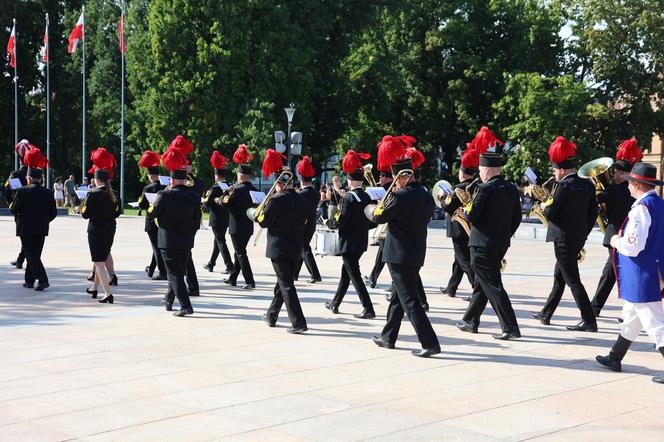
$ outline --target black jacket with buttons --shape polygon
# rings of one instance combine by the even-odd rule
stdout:
[[[368,231],[373,225],[369,220],[364,213],[364,208],[371,203],[371,199],[367,193],[361,188],[357,188],[346,192],[339,205],[339,212],[337,223],[339,230],[339,237],[340,253],[358,253],[365,252],[368,247]]]
[[[158,227],[158,248],[163,249],[169,249],[190,250],[194,245],[195,234],[200,227],[201,218],[200,199],[198,194],[182,184],[169,189],[160,191],[154,203],[148,210],[148,218],[156,220]]]
[[[231,235],[250,236],[254,233],[254,221],[247,216],[246,211],[248,208],[257,206],[253,203],[250,191],[258,190],[249,182],[244,182],[233,185],[234,189],[228,200],[226,206],[229,210],[229,232]]]
[[[210,192],[203,200],[203,204],[209,208],[210,213],[209,222],[209,226],[214,229],[224,230],[228,228],[229,224],[229,217],[230,213],[228,208],[224,205],[216,203],[215,199],[220,197],[225,193],[219,185],[219,183],[215,183],[210,190]]]
[[[549,222],[546,239],[549,242],[561,242],[573,244],[580,244],[584,242],[595,224],[598,212],[598,208],[594,185],[588,179],[580,178],[575,172],[563,178],[558,184],[553,195],[545,203],[544,214]]]
[[[258,219],[260,227],[267,228],[267,237],[266,256],[271,259],[278,260],[298,260],[301,256],[303,245],[304,231],[309,209],[307,200],[291,188],[275,194],[264,206],[263,213]]]
[[[45,188],[40,184],[30,184],[30,185],[19,188],[14,195],[14,199],[10,207],[12,212],[15,216],[16,222],[16,236],[47,236],[49,232],[49,223],[56,217],[57,213],[56,205],[52,192]]]

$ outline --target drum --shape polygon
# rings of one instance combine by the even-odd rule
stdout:
[[[321,256],[339,256],[340,252],[339,237],[338,230],[332,230],[323,228],[316,230],[316,243],[315,254]]]

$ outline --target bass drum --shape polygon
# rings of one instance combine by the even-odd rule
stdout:
[[[315,254],[321,256],[341,256],[340,250],[338,230],[333,230],[322,228],[316,229],[316,241]]]

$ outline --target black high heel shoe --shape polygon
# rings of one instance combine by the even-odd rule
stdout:
[[[86,288],[86,292],[91,295],[92,298],[95,299],[98,297],[98,290],[91,290],[88,288]]]
[[[94,271],[90,273],[87,278],[88,281],[93,281],[95,277],[95,273]]]
[[[98,303],[107,303],[112,304],[114,303],[114,299],[112,294],[109,295],[99,300],[98,299]]]
[[[118,284],[118,280],[117,275],[113,274],[115,275],[111,275],[111,278],[109,282],[109,286],[117,286]]]

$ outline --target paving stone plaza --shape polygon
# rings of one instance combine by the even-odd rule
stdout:
[[[324,281],[318,285],[300,281],[297,288],[310,329],[306,335],[287,335],[288,320],[284,310],[275,329],[260,320],[269,303],[275,279],[269,259],[264,258],[265,236],[248,251],[258,287],[251,292],[222,284],[223,274],[203,270],[212,248],[212,231],[200,230],[193,253],[203,296],[192,299],[195,315],[176,319],[159,304],[167,282],[149,280],[143,271],[151,253],[141,217],[120,217],[113,252],[119,283],[113,305],[99,304],[85,293],[90,265],[85,221],[76,216],[58,217],[51,225],[43,256],[52,286],[42,293],[22,288],[23,272],[8,265],[20,249],[12,217],[0,216],[0,351],[0,440],[175,440],[190,441],[226,439],[272,441],[305,440],[551,440],[574,441],[617,440],[664,441],[664,388],[651,382],[652,375],[664,371],[664,361],[644,332],[624,359],[622,374],[605,370],[593,360],[596,354],[607,354],[616,337],[621,302],[614,291],[599,321],[599,333],[570,332],[564,327],[580,320],[569,289],[549,327],[530,318],[530,311],[540,309],[551,287],[554,262],[552,245],[539,240],[513,239],[503,280],[519,318],[523,339],[503,342],[490,338],[499,329],[496,317],[487,309],[478,335],[467,334],[455,329],[467,304],[461,297],[449,298],[438,292],[449,276],[453,257],[452,245],[442,229],[429,229],[427,262],[421,274],[432,307],[429,315],[442,346],[442,354],[429,359],[414,358],[409,351],[420,347],[409,323],[404,322],[396,350],[380,349],[369,340],[382,329],[387,305],[383,290],[391,282],[386,268],[376,289],[370,290],[378,317],[372,321],[352,317],[362,309],[352,287],[336,316],[323,307],[334,294],[341,264],[341,257],[317,258]],[[599,243],[590,243],[581,270],[582,281],[592,297],[608,252]],[[364,273],[370,272],[377,248],[371,246],[360,262]],[[458,295],[470,292],[465,279]]]

